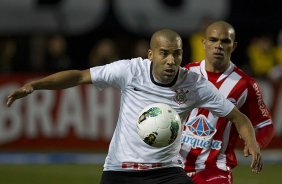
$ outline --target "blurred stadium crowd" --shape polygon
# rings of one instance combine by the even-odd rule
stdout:
[[[79,48],[81,43],[76,44],[74,39],[62,34],[49,34],[51,35],[19,36],[14,35],[10,36],[5,35],[0,37],[0,67],[1,73],[26,72],[54,72],[69,69],[81,69],[104,64],[120,59],[125,58],[142,57],[146,58],[149,45],[149,38],[145,37],[141,38],[126,38],[126,35],[122,36],[125,38],[104,37],[98,39],[88,46],[84,46],[84,52]],[[235,60],[233,62],[238,65],[249,74],[253,76],[266,77],[275,80],[281,80],[282,74],[282,31],[278,34],[270,37],[267,33],[262,35],[253,37],[248,40],[248,44],[245,48],[244,53],[240,54],[243,58],[239,58],[239,62]],[[183,65],[192,62],[201,61],[203,58],[203,51],[201,43],[202,33],[201,31],[187,35],[183,38],[186,43],[184,53]]]
[[[0,30],[0,69],[1,73],[27,72],[54,72],[69,69],[84,69],[93,66],[105,64],[121,58],[147,57],[147,51],[149,47],[149,34],[143,33],[134,33],[121,24],[114,15],[113,5],[120,1],[108,0],[109,8],[107,11],[107,15],[99,26],[80,34],[67,34],[64,27],[64,17],[59,15],[56,16],[59,25],[57,30],[48,32],[44,30],[21,34],[14,33]],[[239,30],[237,34],[239,45],[237,50],[233,55],[233,62],[252,76],[266,77],[272,80],[277,81],[281,80],[282,72],[282,32],[281,21],[277,25],[277,19],[281,16],[273,10],[276,4],[269,5],[265,7],[267,5],[258,2],[252,10],[248,9],[253,6],[255,2],[242,3],[241,1],[230,1],[228,2],[229,13],[222,17],[234,25],[236,30]],[[184,56],[182,65],[192,62],[203,60],[203,50],[201,44],[202,30],[209,22],[219,17],[214,17],[205,15],[197,26],[197,30],[190,32],[184,32],[180,30],[184,43]],[[49,1],[41,0],[32,0],[31,3],[36,4],[38,8],[46,7],[50,9],[56,9],[64,1],[60,0],[53,0]],[[162,3],[169,7],[174,11],[173,8],[183,5],[185,1],[177,0],[178,1],[162,0]],[[208,2],[201,0],[201,6]],[[6,0],[1,4],[8,4]],[[265,15],[260,11],[264,9]],[[278,26],[273,29],[273,25]],[[255,18],[261,18],[261,21]]]

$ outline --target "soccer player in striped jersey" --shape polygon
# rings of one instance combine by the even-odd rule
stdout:
[[[202,62],[186,64],[186,68],[201,75],[208,80],[231,102],[242,112],[249,117],[256,131],[256,138],[258,145],[262,148],[266,147],[270,142],[274,134],[272,120],[263,100],[261,91],[256,81],[244,73],[231,62],[231,54],[237,46],[237,42],[235,42],[235,31],[232,25],[223,21],[217,21],[207,27],[203,41],[203,45],[205,52],[205,58]],[[182,143],[180,154],[184,160],[184,168],[188,175],[193,177],[193,181],[197,184],[202,184],[206,183],[213,184],[228,184],[233,183],[233,179],[231,171],[237,164],[236,156],[234,152],[236,142],[239,136],[234,125],[227,119],[222,117],[218,117],[208,110],[203,108],[195,108],[190,114],[186,122],[181,141]],[[245,151],[245,157],[249,154]]]
[[[89,69],[80,71],[76,70],[65,71],[59,72],[38,80],[28,83],[8,96],[7,105],[10,106],[16,99],[21,98],[31,93],[35,90],[50,89],[63,89],[83,84],[92,84],[101,91],[104,87],[112,86],[120,89],[121,93],[120,111],[115,131],[111,141],[108,154],[105,161],[101,184],[153,184],[157,183],[168,184],[184,184],[191,183],[191,178],[189,178],[183,169],[181,159],[179,156],[181,134],[179,135],[173,143],[168,146],[160,148],[155,148],[150,146],[141,140],[137,132],[137,128],[136,123],[140,112],[146,107],[154,103],[164,103],[169,105],[177,111],[184,121],[188,111],[196,107],[207,108],[218,116],[222,116],[226,117],[235,124],[240,134],[246,143],[246,150],[252,154],[252,168],[260,173],[262,162],[260,150],[256,143],[255,137],[255,133],[248,118],[243,114],[229,101],[221,95],[215,87],[200,75],[179,66],[182,60],[182,41],[180,36],[174,31],[167,29],[162,29],[153,34],[151,40],[148,52],[148,59],[137,58],[125,60],[120,60],[107,65],[94,67]]]

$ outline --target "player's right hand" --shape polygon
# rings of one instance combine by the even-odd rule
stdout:
[[[262,171],[263,165],[263,161],[259,146],[258,144],[251,144],[249,145],[245,144],[244,151],[244,156],[246,157],[250,155],[252,155],[252,159],[251,168],[252,172],[256,173],[260,173]]]
[[[33,87],[29,84],[27,84],[22,87],[18,89],[9,95],[7,98],[6,104],[10,107],[14,101],[20,98],[22,98],[26,96],[34,91]]]

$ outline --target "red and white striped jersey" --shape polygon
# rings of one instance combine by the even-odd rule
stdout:
[[[223,170],[227,170],[236,166],[237,162],[236,156],[234,150],[238,136],[234,123],[233,124],[225,118],[216,116],[206,109],[202,108],[195,108],[190,114],[186,122],[181,140],[182,141],[180,154],[184,161],[184,168],[188,173],[197,170],[201,170],[209,166],[215,166]],[[192,63],[185,66],[187,68],[192,71],[202,75],[216,86],[222,94],[239,108],[241,112],[248,116],[255,128],[261,128],[270,125],[272,126],[272,121],[269,113],[263,101],[261,91],[257,83],[250,77],[244,73],[232,63],[228,69],[223,73],[217,73],[207,72],[205,69],[205,59],[201,63]]]

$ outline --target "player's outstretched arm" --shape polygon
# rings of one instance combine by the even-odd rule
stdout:
[[[242,113],[235,107],[234,108],[226,117],[235,124],[237,130],[241,137],[245,142],[244,156],[252,155],[252,159],[251,168],[253,172],[258,173],[262,170],[263,162],[259,146],[256,141],[255,133],[251,123],[247,116],[246,116]]]
[[[7,97],[7,102],[6,102],[8,106],[11,106],[14,101],[18,99],[22,98],[33,92],[35,90],[39,90],[43,89],[50,90],[54,90],[63,89],[76,86],[82,84],[91,83],[91,81],[90,72],[88,68],[87,70],[81,70],[83,71],[77,70],[72,70],[64,71],[53,74],[41,79],[34,81],[28,83],[16,90]]]

